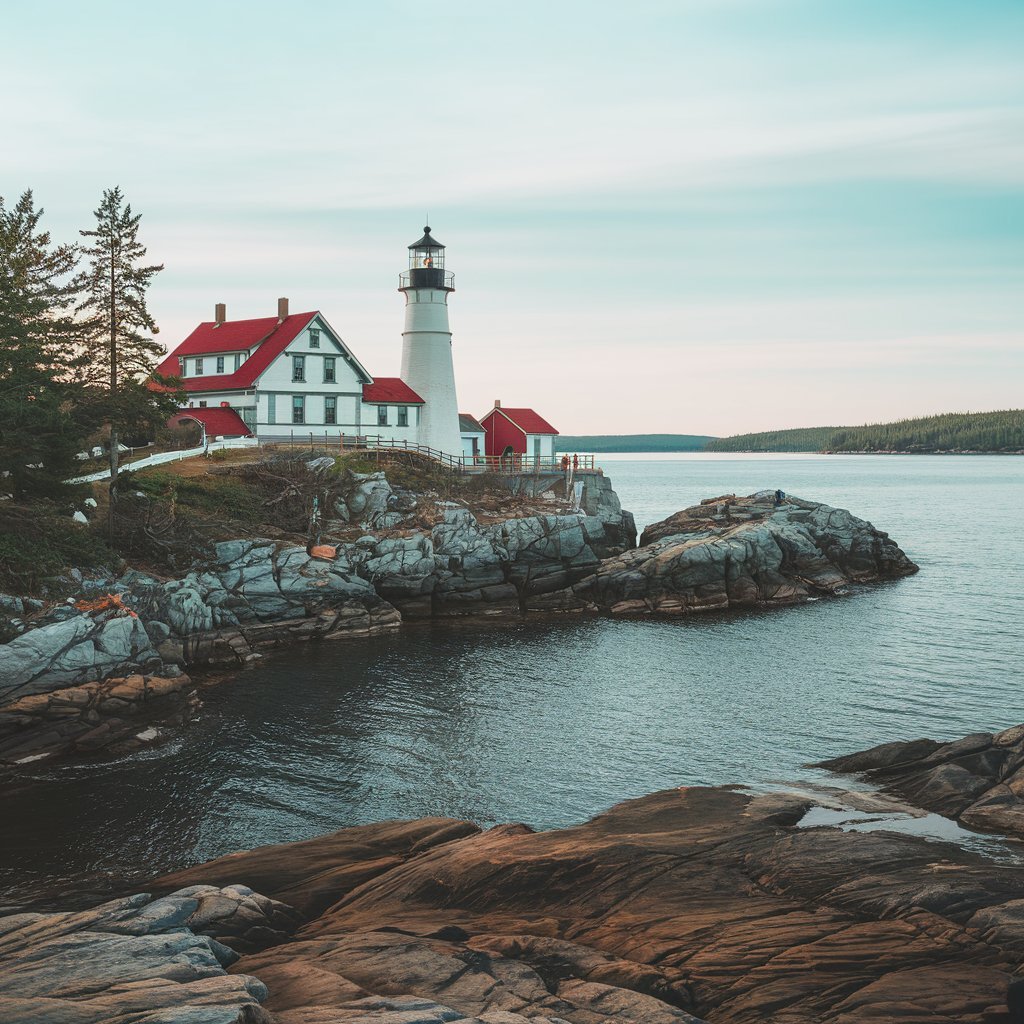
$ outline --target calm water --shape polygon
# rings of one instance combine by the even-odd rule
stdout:
[[[206,693],[202,716],[172,743],[119,761],[31,770],[22,787],[1,797],[0,890],[6,903],[123,887],[134,879],[258,844],[303,838],[355,823],[439,813],[487,823],[520,819],[542,829],[577,822],[623,798],[674,785],[818,778],[801,764],[887,740],[925,735],[945,738],[1024,722],[1024,457],[698,456],[601,458],[623,501],[642,526],[706,496],[774,487],[850,509],[891,533],[923,570],[913,578],[794,608],[663,622],[593,620],[506,626],[423,626],[386,639],[296,647]]]

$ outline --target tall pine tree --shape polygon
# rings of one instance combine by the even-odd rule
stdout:
[[[147,307],[146,292],[162,265],[145,265],[146,249],[137,238],[141,214],[133,214],[119,187],[106,190],[95,213],[96,227],[79,233],[92,241],[83,248],[88,266],[77,281],[83,295],[76,308],[87,317],[87,345],[92,383],[105,389],[110,426],[110,502],[111,522],[116,504],[120,438],[125,430],[163,417],[167,400],[148,390],[145,384],[164,352],[152,336],[158,329]]]
[[[18,501],[39,497],[58,498],[70,495],[66,480],[77,467],[76,457],[93,425],[79,379],[83,361],[73,355],[78,329],[71,312],[75,294],[73,275],[80,257],[76,245],[53,245],[49,233],[39,228],[43,211],[35,208],[32,192],[26,190],[11,208],[0,198],[0,482],[0,491]]]

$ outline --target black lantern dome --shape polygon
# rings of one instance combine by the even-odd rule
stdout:
[[[445,246],[432,236],[430,226],[425,226],[423,237],[408,246],[409,254],[409,270],[401,275],[400,289],[411,288],[435,288],[453,291],[453,274],[444,271]]]

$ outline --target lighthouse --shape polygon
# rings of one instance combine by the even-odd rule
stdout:
[[[420,415],[418,435],[420,443],[457,458],[462,452],[447,302],[449,294],[454,291],[453,274],[445,269],[445,247],[431,236],[431,227],[425,226],[423,237],[409,246],[409,269],[401,273],[399,290],[405,294],[405,313],[401,378],[425,400]]]

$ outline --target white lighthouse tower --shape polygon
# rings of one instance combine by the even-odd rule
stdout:
[[[406,302],[401,377],[426,402],[420,413],[419,442],[457,458],[462,451],[447,304],[448,294],[454,291],[453,274],[444,269],[444,246],[433,238],[427,225],[421,239],[409,246],[409,269],[401,274],[399,290],[404,293]]]

